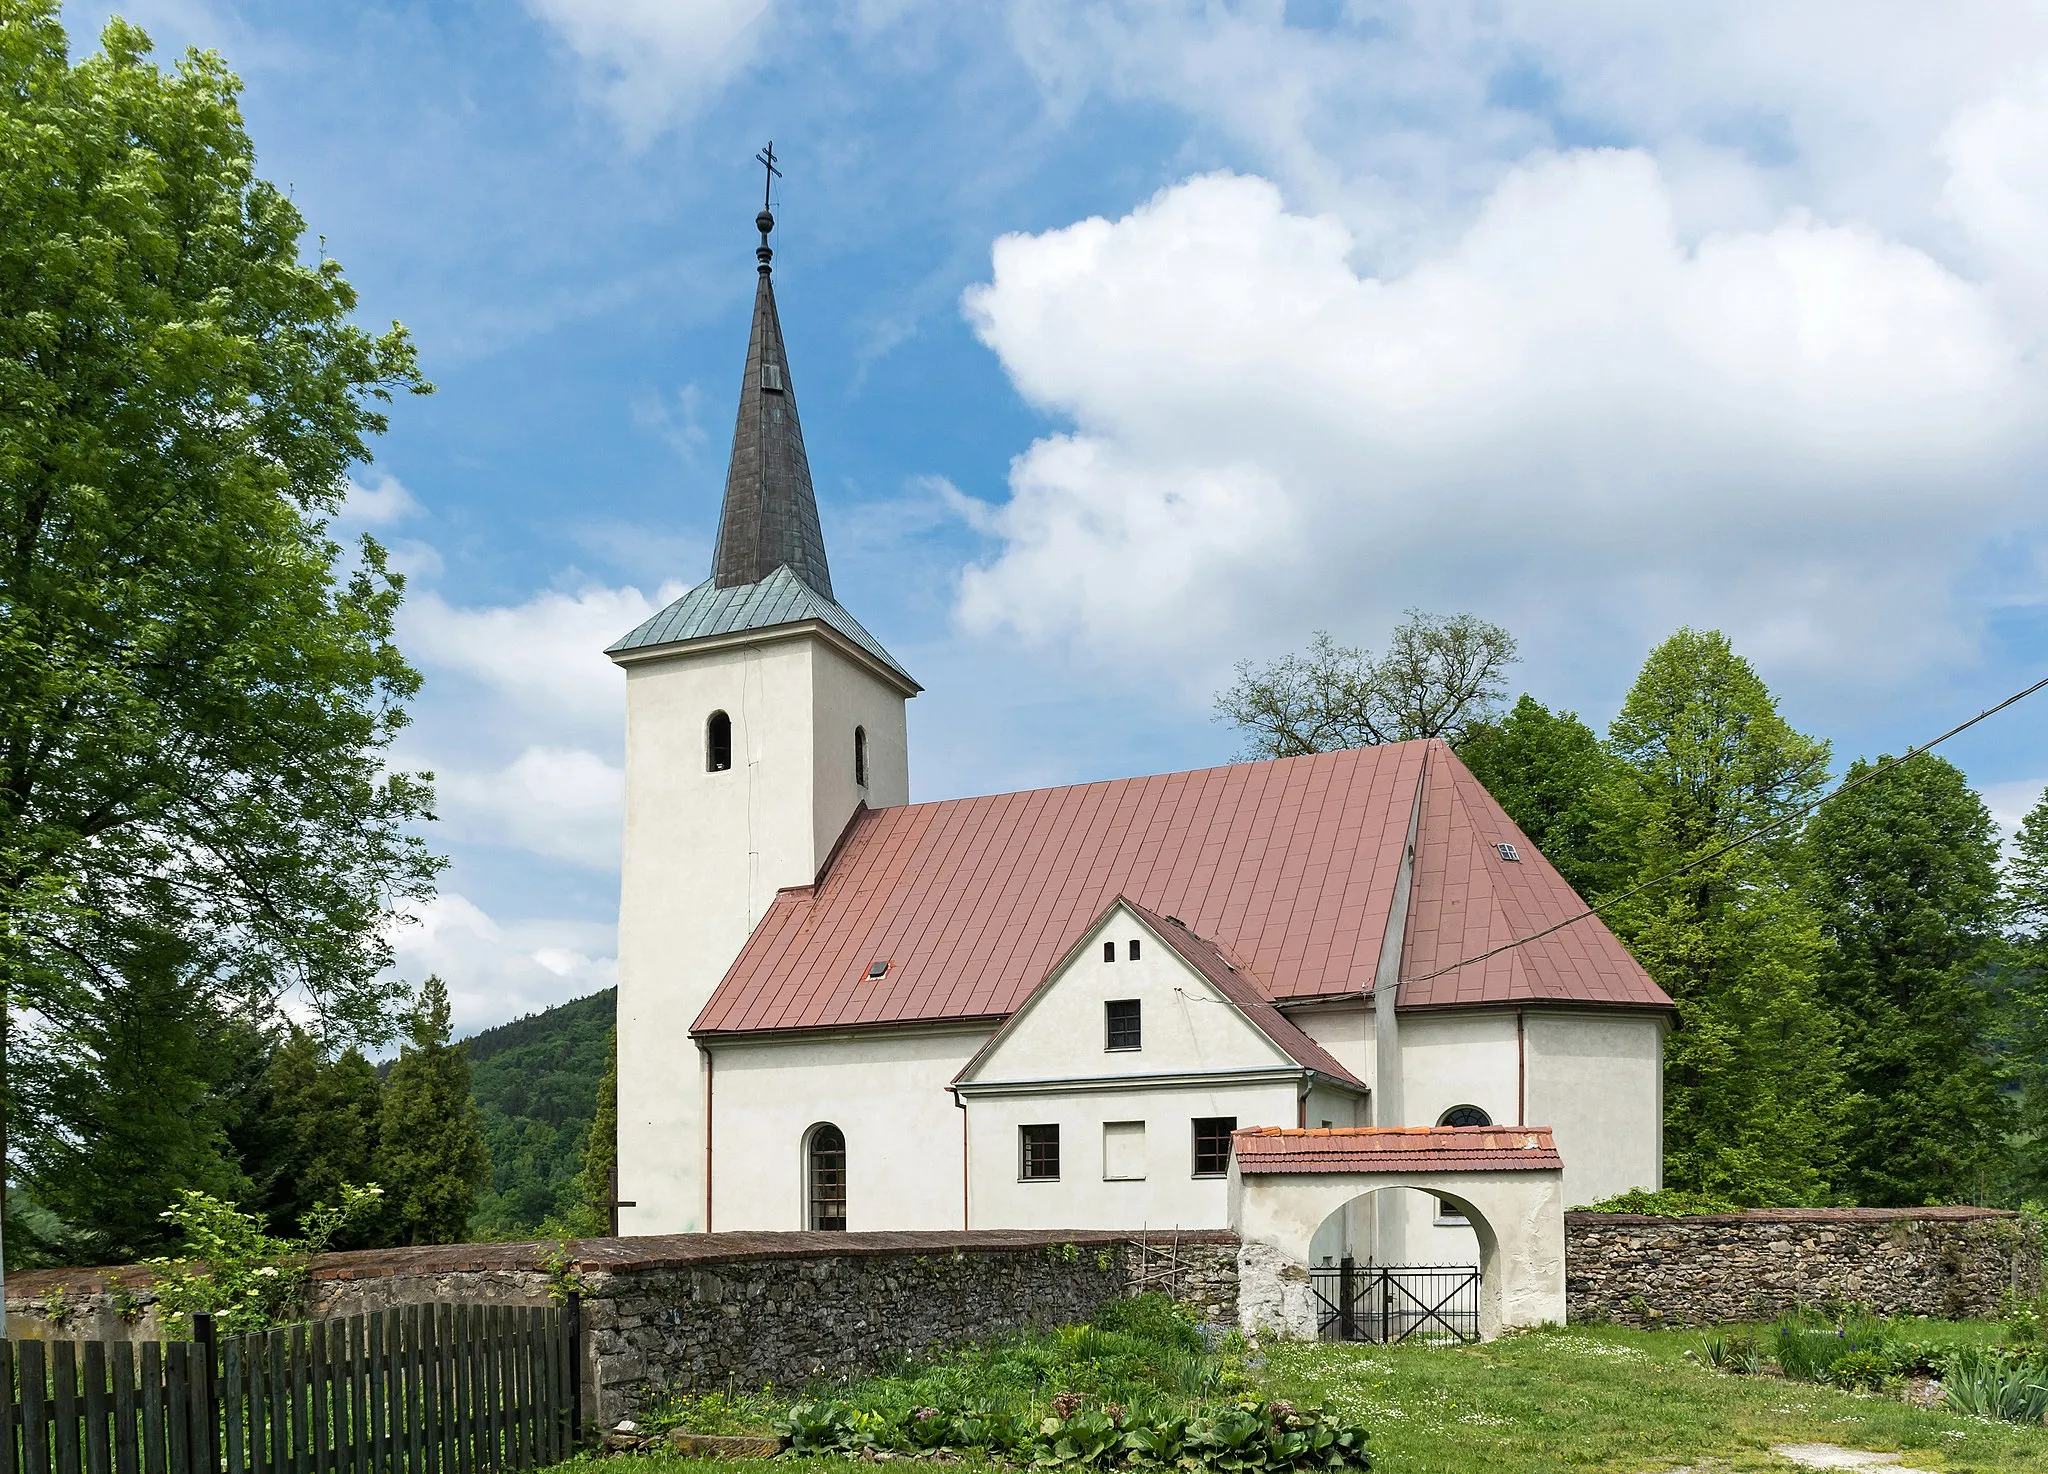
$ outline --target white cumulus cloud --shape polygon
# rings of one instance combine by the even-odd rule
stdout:
[[[2042,384],[1985,292],[1923,252],[1865,228],[1788,212],[1772,225],[1685,238],[1664,172],[1642,151],[1590,150],[1537,157],[1508,173],[1450,244],[1394,274],[1356,268],[1357,234],[1340,218],[1290,213],[1277,187],[1257,177],[1211,174],[1168,189],[1127,216],[998,241],[991,280],[966,295],[968,316],[1026,398],[1075,427],[1040,439],[1015,461],[996,554],[964,574],[958,611],[970,630],[1005,630],[1095,658],[1169,657],[1211,680],[1221,647],[1297,640],[1317,622],[1371,630],[1410,605],[1476,609],[1539,637],[1573,628],[1582,642],[1633,651],[1684,619],[1720,623],[1774,664],[1898,673],[1956,648],[1950,588],[1987,534],[2028,504],[2016,469],[2037,446]]]
[[[392,928],[398,973],[415,984],[430,973],[439,975],[449,989],[455,1034],[460,1035],[611,986],[616,982],[615,929],[608,924],[564,918],[498,921],[460,892],[446,891],[425,902],[408,905]]]
[[[770,0],[528,0],[533,12],[553,27],[573,51],[591,68],[601,95],[630,137],[642,143],[672,122],[691,116],[753,59]]]
[[[400,639],[407,652],[431,673],[447,672],[483,686],[516,714],[527,737],[538,740],[547,734],[586,733],[616,743],[623,723],[623,678],[603,650],[684,591],[672,583],[650,597],[633,587],[586,586],[573,593],[548,590],[520,604],[470,607],[452,606],[431,590],[408,601],[401,615]]]
[[[591,750],[529,746],[510,764],[488,771],[458,769],[438,771],[436,788],[440,815],[457,841],[509,845],[536,854],[610,871],[618,866],[624,779],[622,768]]]

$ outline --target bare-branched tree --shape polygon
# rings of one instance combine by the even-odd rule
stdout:
[[[1215,699],[1216,718],[1246,733],[1242,758],[1278,758],[1431,737],[1460,742],[1474,725],[1495,715],[1506,693],[1504,671],[1517,659],[1515,639],[1504,629],[1468,613],[1442,617],[1411,609],[1392,633],[1386,653],[1376,658],[1365,650],[1337,645],[1327,632],[1317,631],[1307,650],[1260,668],[1247,660],[1236,665],[1234,683]]]

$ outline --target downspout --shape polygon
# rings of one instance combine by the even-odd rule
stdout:
[[[1517,1062],[1517,1126],[1526,1126],[1526,1045],[1525,1012],[1518,1008],[1516,1014]]]
[[[701,1046],[704,1063],[704,1179],[704,1232],[712,1232],[713,1221],[713,1098],[714,1056],[708,1047]]]
[[[1389,1127],[1404,1125],[1402,1067],[1396,1010],[1400,969],[1404,953],[1420,819],[1427,784],[1428,752],[1425,748],[1422,771],[1418,776],[1405,843],[1373,983],[1376,1055],[1376,1072],[1371,1099],[1374,1126]]]
[[[969,1190],[969,1138],[967,1109],[964,1099],[956,1088],[952,1091],[956,1106],[961,1111],[962,1179],[962,1230],[967,1231],[970,1223]]]

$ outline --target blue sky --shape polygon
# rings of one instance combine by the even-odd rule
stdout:
[[[429,680],[400,756],[440,774],[449,869],[442,897],[399,941],[408,973],[446,976],[468,1029],[610,982],[622,693],[601,646],[706,572],[747,324],[762,142],[781,154],[777,288],[839,596],[928,687],[912,705],[912,789],[920,799],[1209,764],[1234,751],[1207,706],[1234,661],[1296,648],[1317,627],[1372,646],[1408,606],[1485,614],[1522,638],[1516,685],[1604,724],[1651,643],[1683,622],[1727,628],[1803,728],[1832,738],[1842,759],[1919,740],[2048,668],[2048,11],[1998,4],[1471,4],[615,0],[323,5],[151,0],[126,8],[168,54],[212,46],[241,73],[258,154],[359,288],[366,320],[404,320],[440,393],[400,406],[348,519],[391,543],[412,580],[403,640]],[[2048,779],[2048,707],[2017,708],[1951,750],[2008,820]],[[75,46],[88,47],[106,8],[70,7]]]

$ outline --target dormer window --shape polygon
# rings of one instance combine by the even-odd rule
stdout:
[[[779,394],[785,392],[785,382],[781,365],[772,361],[763,361],[761,367],[761,388],[765,391]]]
[[[706,732],[706,770],[712,772],[728,771],[732,766],[732,732],[730,717],[724,711],[716,711],[708,718]]]
[[[867,742],[864,727],[857,726],[854,735],[854,773],[856,785],[864,789],[868,784]]]

